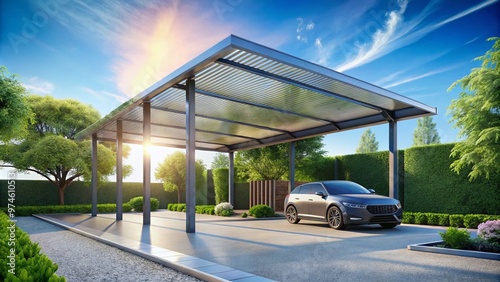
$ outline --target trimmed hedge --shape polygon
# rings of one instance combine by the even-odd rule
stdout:
[[[199,205],[195,206],[195,213],[200,214],[204,214],[215,215],[215,206],[213,205]],[[182,212],[186,212],[186,204],[184,203],[175,203],[171,204],[168,204],[167,209],[170,211]]]
[[[273,217],[275,216],[275,212],[274,209],[273,209],[267,205],[259,204],[260,205],[255,205],[250,208],[248,214],[256,218],[269,217]]]
[[[63,213],[91,213],[92,205],[88,204],[86,205],[69,205],[61,206],[57,205],[43,206],[19,206],[15,208],[15,216],[30,216],[33,214],[40,214]],[[116,212],[116,204],[98,204],[97,209],[98,213],[112,213]],[[123,212],[130,212],[133,208],[127,203],[122,204]],[[7,208],[0,208],[5,212],[7,213]]]
[[[218,204],[224,202],[228,202],[229,176],[229,170],[226,168],[218,168],[220,169],[215,169],[212,171],[214,184],[215,196],[215,200],[216,204]]]
[[[457,214],[431,213],[411,212],[403,212],[403,223],[413,224],[428,225],[444,226],[459,227],[463,227],[471,229],[477,229],[478,225],[483,222],[491,220],[495,220],[500,219],[500,215],[472,214],[465,215]]]
[[[0,275],[1,281],[47,281],[51,282],[66,281],[65,277],[59,276],[54,273],[58,270],[58,265],[52,262],[45,254],[41,253],[41,249],[38,244],[31,241],[28,234],[15,225],[3,211],[0,211],[0,242],[3,242],[0,246]]]
[[[454,144],[442,144],[408,148],[404,152],[405,181],[404,208],[408,211],[459,214],[500,214],[500,176],[496,175],[489,180],[478,179],[470,183],[467,178],[468,171],[464,171],[459,175],[450,170],[450,164],[455,160],[449,156]]]
[[[128,204],[135,210],[133,211],[143,211],[143,198],[142,196],[138,196],[131,199]],[[150,211],[157,211],[159,207],[159,200],[155,198],[151,197],[150,200]]]

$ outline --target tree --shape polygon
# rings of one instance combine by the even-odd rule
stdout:
[[[413,137],[413,146],[417,146],[435,144],[440,144],[440,138],[438,133],[436,129],[436,123],[433,123],[432,117],[427,116],[417,120],[417,127],[414,132]]]
[[[178,197],[178,203],[182,202],[181,201],[181,192],[186,190],[186,154],[182,152],[178,151],[166,157],[163,162],[159,164],[155,171],[155,178],[162,181],[165,192],[172,192],[177,191]],[[201,160],[196,160],[195,167],[195,171],[196,177],[195,184],[198,190],[204,186],[205,182],[204,172],[206,168]]]
[[[3,66],[0,66],[0,141],[9,141],[14,138],[21,138],[26,132],[27,127],[29,126],[33,119],[33,114],[30,109],[26,100],[27,92],[25,88],[19,83],[14,75],[9,76],[7,68]]]
[[[459,157],[451,165],[451,169],[457,173],[465,169],[472,168],[468,175],[470,182],[481,175],[488,179],[492,176],[500,174],[500,38],[490,38],[489,41],[495,41],[492,48],[483,55],[474,60],[482,61],[481,67],[472,69],[470,74],[456,81],[450,86],[449,91],[459,85],[462,89],[458,99],[453,100],[448,109],[452,117],[451,119],[454,123],[454,127],[460,129],[459,136],[465,139],[461,142],[456,143],[451,153],[451,157]]]
[[[45,178],[55,185],[59,191],[59,204],[64,206],[64,192],[71,183],[81,177],[87,181],[91,178],[91,166],[90,141],[77,141],[73,140],[74,135],[100,118],[99,112],[90,105],[86,105],[72,99],[55,99],[50,96],[29,95],[27,99],[28,104],[35,115],[34,122],[28,129],[27,135],[21,140],[4,144],[0,148],[0,159],[7,164],[3,166],[13,167],[21,171],[29,171],[34,172]],[[116,162],[115,152],[102,144],[98,144],[98,181],[106,181],[108,175],[114,174]],[[131,174],[131,169],[127,166],[124,170],[124,176]]]
[[[229,158],[227,154],[221,153],[217,153],[214,158],[211,164],[211,168],[213,169],[224,168],[228,168],[229,166]]]
[[[289,143],[274,145],[261,148],[238,152],[235,158],[235,167],[237,167],[238,178],[245,181],[258,180],[278,180],[283,178],[289,170]],[[296,165],[299,167],[305,158],[313,158],[321,156],[325,153],[322,141],[324,136],[319,136],[296,142]]]
[[[376,140],[374,132],[373,134],[370,128],[369,128],[365,130],[361,136],[360,142],[356,150],[356,153],[368,153],[377,152],[378,150],[378,143]]]

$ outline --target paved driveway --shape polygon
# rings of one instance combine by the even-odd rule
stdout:
[[[412,244],[440,240],[438,232],[446,229],[439,227],[408,225],[402,225],[392,229],[382,229],[377,225],[352,227],[344,231],[332,230],[327,224],[303,220],[297,225],[290,224],[283,218],[278,219],[258,220],[233,218],[229,219],[205,215],[196,215],[196,234],[185,234],[185,213],[160,211],[152,213],[151,226],[142,226],[142,214],[131,213],[125,214],[123,222],[114,222],[114,214],[99,215],[96,219],[85,215],[53,216],[53,219],[88,232],[93,230],[96,235],[108,233],[186,254],[257,275],[279,281],[500,281],[500,261],[419,252],[407,250],[407,245]]]

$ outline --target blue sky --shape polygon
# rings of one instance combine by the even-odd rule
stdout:
[[[52,95],[58,98],[73,98],[97,108],[103,116],[133,96],[227,36],[233,34],[333,69],[438,108],[439,114],[433,118],[443,143],[457,141],[457,130],[453,129],[446,114],[448,105],[458,96],[458,89],[448,92],[448,87],[456,80],[466,75],[480,63],[472,60],[489,50],[493,42],[486,42],[487,37],[500,36],[500,1],[437,1],[379,1],[371,0],[349,1],[276,1],[254,0],[147,1],[15,0],[1,0],[0,5],[0,65],[5,65],[11,73],[17,73],[25,87],[34,93]],[[330,156],[354,153],[364,129],[359,129],[325,136],[325,148]],[[398,144],[401,149],[411,146],[416,119],[398,123]],[[388,125],[371,127],[376,136],[380,150],[388,150]],[[197,153],[206,165],[210,165],[212,153]],[[138,157],[141,151],[135,147],[133,158]],[[153,167],[162,159],[153,160]],[[157,149],[162,157],[166,151]]]

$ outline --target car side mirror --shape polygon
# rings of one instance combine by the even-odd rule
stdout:
[[[315,192],[315,195],[322,197],[322,198],[326,196],[323,192]]]
[[[374,189],[367,189],[372,193],[376,193]]]

